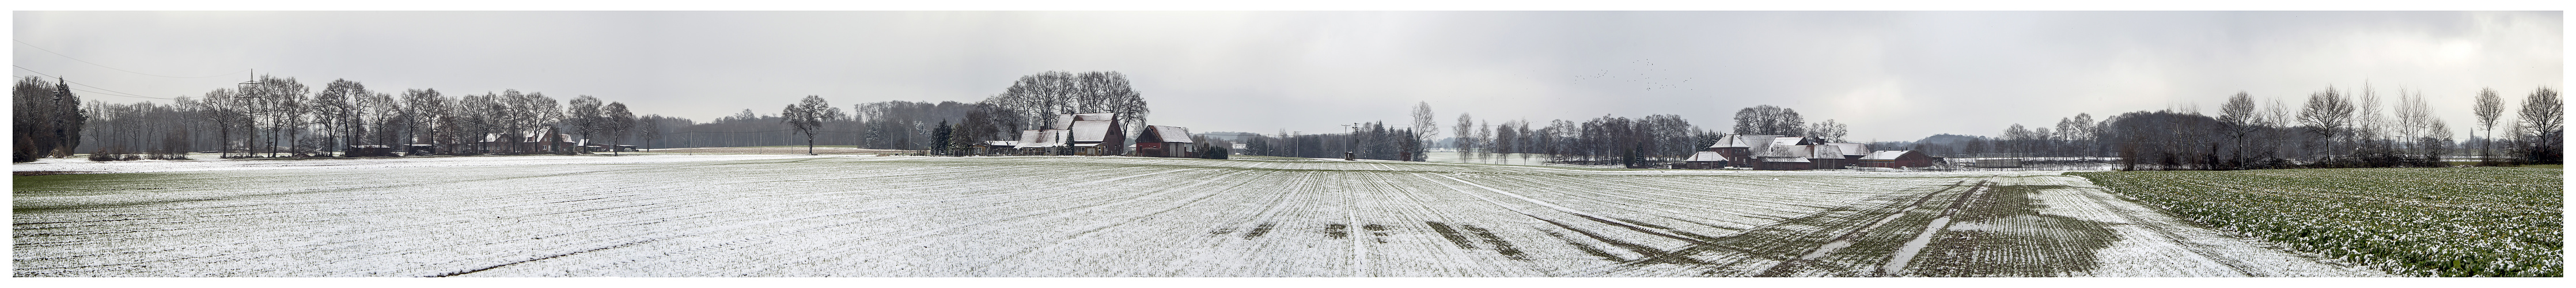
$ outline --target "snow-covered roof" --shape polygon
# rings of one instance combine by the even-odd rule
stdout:
[[[1840,147],[1835,145],[1807,145],[1804,147],[1810,147],[1810,154],[1809,158],[1817,158],[1840,159],[1846,158]]]
[[[1069,129],[1074,121],[1073,117],[1068,114],[1058,114],[1054,120],[1047,127],[1041,130],[1062,130]]]
[[[1809,145],[1813,145],[1814,143],[1809,142],[1803,137],[1780,137],[1776,138],[1771,138],[1772,142],[1771,145],[1776,146]]]
[[[1074,121],[1107,121],[1116,120],[1116,113],[1082,113],[1080,114],[1071,114]]]
[[[1018,141],[1007,141],[996,140],[992,141],[985,141],[987,146],[1016,146]]]
[[[1147,131],[1152,138],[1145,138],[1149,135],[1140,135],[1140,139],[1135,142],[1161,142],[1184,143],[1195,143],[1189,138],[1190,132],[1184,127],[1152,125],[1154,126],[1148,126]]]
[[[1764,162],[1782,162],[1803,163],[1810,162],[1807,157],[1758,157]]]
[[[1055,141],[1058,130],[1023,130],[1020,139],[1014,147],[1029,148],[1037,148],[1062,146],[1063,143]]]
[[[1872,152],[1860,159],[1865,160],[1894,160],[1913,150],[1883,150]]]
[[[1106,120],[1098,121],[1075,121],[1070,130],[1072,134],[1072,138],[1069,142],[1080,143],[1106,142],[1110,129],[1116,123]]]
[[[1806,145],[1775,145],[1780,141],[1774,141],[1770,143],[1763,143],[1765,146],[1756,146],[1753,151],[1755,157],[1810,157],[1814,155],[1814,147]],[[1783,139],[1796,140],[1792,138],[1778,138],[1777,140]]]
[[[1692,157],[1685,160],[1685,162],[1705,162],[1728,161],[1721,153],[1715,152],[1704,151],[1695,153]]]
[[[1836,146],[1843,155],[1848,156],[1853,156],[1866,155],[1870,151],[1866,144],[1858,143],[1822,143],[1825,145],[1831,145]]]
[[[1771,143],[1771,139],[1781,137],[1777,135],[1728,134],[1720,137],[1713,145],[1707,148],[1756,148],[1755,151],[1765,150],[1769,143]]]

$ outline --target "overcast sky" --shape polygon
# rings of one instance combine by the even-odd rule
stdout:
[[[2012,123],[2045,127],[2077,113],[2109,114],[2190,105],[2213,115],[2224,97],[2240,91],[2293,103],[2329,86],[2352,91],[2367,83],[2383,95],[2420,90],[2461,138],[2470,129],[2469,100],[2480,87],[2492,87],[2516,102],[2537,87],[2563,87],[2563,13],[2550,12],[26,12],[13,12],[13,76],[61,75],[91,88],[156,97],[194,96],[246,80],[243,71],[297,78],[317,90],[332,79],[358,80],[377,92],[431,87],[451,96],[514,89],[565,99],[584,94],[629,104],[636,112],[707,120],[746,109],[770,115],[805,95],[821,95],[837,106],[892,100],[972,102],[1000,92],[1016,77],[1046,71],[1123,71],[1151,104],[1153,124],[1191,127],[1194,131],[1331,132],[1350,122],[1381,121],[1404,126],[1413,103],[1428,102],[1444,124],[1466,112],[1479,119],[1580,120],[1601,116],[1682,115],[1701,127],[1725,130],[1734,111],[1759,104],[1795,108],[1811,121],[1834,119],[1849,124],[1852,140],[1912,140],[1939,133],[1995,135]],[[88,99],[128,102],[148,99],[86,94]]]

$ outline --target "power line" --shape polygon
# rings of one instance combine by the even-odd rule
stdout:
[[[118,92],[81,83],[64,80],[63,82],[89,87],[95,89],[107,91],[108,92],[94,91],[85,89],[73,88],[71,90],[76,90],[112,96],[130,97],[169,100],[173,100],[169,98],[142,96],[130,93]],[[30,72],[45,76],[60,78],[59,76],[52,75],[15,65],[13,67]]]
[[[211,76],[191,77],[168,76],[144,73],[121,69],[83,60],[45,49],[29,43],[12,39],[15,42],[33,48],[69,59],[119,71],[151,76],[174,78],[208,78],[215,77],[226,76],[241,73],[237,72]]]
[[[88,92],[99,95],[116,96],[124,97],[145,98],[166,100],[170,100],[172,99],[166,98],[151,97],[145,96],[123,95],[114,93],[96,91],[78,88],[71,88],[71,90],[86,92]]]

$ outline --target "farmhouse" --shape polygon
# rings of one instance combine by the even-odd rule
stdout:
[[[1868,146],[1861,143],[1829,143],[1817,138],[1773,135],[1729,134],[1720,136],[1706,151],[1718,154],[1713,159],[1735,160],[1721,165],[1729,167],[1748,167],[1760,170],[1790,170],[1837,169],[1857,164],[1858,160],[1867,156]],[[1696,155],[1691,159],[1705,159]],[[1708,165],[1687,163],[1687,159],[1685,165]]]
[[[1146,128],[1144,132],[1137,137],[1135,145],[1137,155],[1147,157],[1198,157],[1194,142],[1190,138],[1190,134],[1186,127],[1151,125]]]
[[[1081,114],[1061,114],[1045,128],[1036,130],[1023,130],[1019,139],[1010,147],[1017,150],[1019,155],[1053,155],[1063,153],[1053,149],[1072,148],[1071,155],[1119,155],[1127,146],[1122,122],[1115,113],[1083,113]]]
[[[1860,166],[1865,167],[1897,168],[1916,167],[1927,167],[1932,166],[1932,159],[1922,152],[1917,150],[1885,150],[1872,152],[1868,155],[1857,160]]]
[[[1775,135],[1728,134],[1720,137],[1712,146],[1708,147],[1707,151],[1720,153],[1723,159],[1739,159],[1743,161],[1731,161],[1730,165],[1734,167],[1754,167],[1755,163],[1759,162],[1756,154],[1767,154],[1771,149],[1775,139],[1781,138],[1784,136]]]
[[[1120,148],[1126,147],[1126,141],[1121,123],[1114,113],[1089,113],[1085,114],[1070,114],[1072,120],[1068,145],[1076,148],[1075,154],[1089,156],[1112,155],[1123,154]]]

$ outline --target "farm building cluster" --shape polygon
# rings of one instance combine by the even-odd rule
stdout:
[[[1826,142],[1819,138],[1771,135],[1730,134],[1721,136],[1705,151],[1697,152],[1675,168],[1688,169],[1750,168],[1756,170],[1793,170],[1838,169],[1849,167],[1901,168],[1934,166],[1934,160],[1919,150],[1870,150],[1867,144]]]
[[[592,143],[587,139],[577,139],[566,133],[544,133],[549,131],[539,129],[516,133],[492,133],[483,135],[479,140],[471,143],[408,144],[397,147],[390,145],[353,145],[346,147],[348,155],[354,157],[416,156],[447,154],[581,154],[605,152],[639,152],[637,145],[613,145],[601,143]]]
[[[1153,125],[1145,126],[1132,145],[1127,143],[1124,119],[1113,113],[1081,113],[1077,114],[1060,114],[1048,126],[1033,130],[1022,130],[1017,141],[986,141],[972,147],[975,154],[984,155],[1079,155],[1083,156],[1126,155],[1149,157],[1199,158],[1204,148],[1185,127]]]

